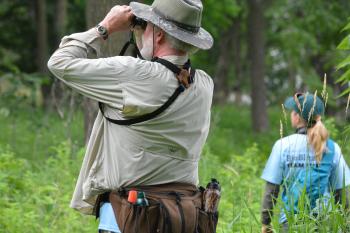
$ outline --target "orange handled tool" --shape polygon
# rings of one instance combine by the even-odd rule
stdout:
[[[135,190],[130,190],[128,196],[128,202],[132,204],[136,204],[137,200],[137,198],[138,192]]]

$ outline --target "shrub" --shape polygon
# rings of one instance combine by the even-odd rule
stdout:
[[[9,149],[0,148],[0,168],[1,172],[0,177],[0,202],[2,214],[0,216],[0,232],[9,232],[13,233],[20,232],[34,233],[43,232],[95,232],[97,228],[97,224],[93,217],[86,217],[71,209],[68,205],[74,189],[75,181],[81,163],[83,152],[79,153],[78,161],[73,161],[69,150],[70,146],[64,143],[54,148],[55,154],[42,163],[39,162],[32,166],[39,166],[33,169],[26,160],[17,158]]]

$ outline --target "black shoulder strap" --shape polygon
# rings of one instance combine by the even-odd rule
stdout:
[[[112,119],[105,116],[104,111],[104,104],[100,102],[99,103],[98,102],[99,108],[102,114],[109,122],[120,125],[130,125],[139,123],[150,120],[156,117],[166,110],[177,98],[185,89],[184,85],[180,83],[179,87],[178,87],[169,99],[159,108],[152,112],[135,118],[123,120]],[[163,65],[169,69],[176,74],[179,74],[181,71],[181,69],[172,63],[166,60],[158,58],[155,58],[151,61],[157,62]],[[190,68],[190,79],[193,83],[193,79],[195,74],[195,70],[194,68]],[[190,63],[189,61],[183,66],[187,68],[186,66],[190,67]]]
[[[152,59],[153,62],[157,62],[161,64],[170,70],[174,73],[178,75],[179,73],[180,75],[181,69],[182,68],[180,68],[174,64],[166,60],[156,57]]]

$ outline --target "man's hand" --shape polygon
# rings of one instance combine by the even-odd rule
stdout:
[[[113,7],[100,24],[100,25],[104,26],[107,30],[109,35],[117,31],[124,31],[129,29],[132,21],[133,15],[130,7],[126,5],[120,6],[121,5],[117,5]]]

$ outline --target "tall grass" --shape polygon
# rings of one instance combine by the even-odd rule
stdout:
[[[307,194],[305,189],[301,190],[301,194],[302,193],[299,199],[298,206],[298,211],[296,212],[293,211],[293,206],[290,206],[291,211],[288,212],[286,207],[282,201],[279,198],[275,207],[275,214],[272,219],[272,227],[278,232],[282,232],[282,227],[279,221],[279,215],[282,210],[286,213],[288,222],[288,230],[284,232],[297,232],[308,233],[312,232],[327,233],[333,232],[340,233],[350,232],[350,221],[349,210],[346,210],[344,204],[334,203],[336,202],[332,194],[327,201],[318,203],[320,204],[317,207],[317,211],[311,209],[310,205],[310,201]]]
[[[18,233],[23,232],[27,233],[66,232],[96,232],[96,223],[93,219],[79,214],[68,207],[76,179],[82,159],[83,151],[78,152],[77,159],[72,159],[69,145],[64,143],[56,147],[52,148],[52,155],[40,164],[40,169],[33,169],[31,163],[24,159],[17,157],[10,149],[0,146],[0,204],[1,208],[0,221],[0,233]]]
[[[0,101],[0,127],[1,131],[0,136],[0,145],[3,147],[10,146],[15,154],[15,155],[29,160],[35,163],[39,163],[47,158],[52,154],[51,147],[59,144],[65,141],[70,141],[71,148],[74,155],[84,145],[83,134],[83,118],[81,112],[77,111],[72,120],[73,122],[68,125],[61,119],[57,113],[53,112],[48,112],[29,106],[22,106],[15,111],[4,111],[8,108]]]
[[[0,114],[0,126],[3,130],[0,136],[0,233],[35,232],[78,232],[96,232],[97,224],[93,217],[84,216],[69,208],[69,204],[83,157],[82,134],[82,117],[79,113],[74,120],[70,140],[67,140],[67,135],[60,119],[54,115],[47,115],[39,111],[35,114],[28,112],[24,112],[15,116],[5,116]],[[248,232],[260,232],[260,205],[264,185],[263,181],[259,178],[274,141],[279,138],[279,121],[281,114],[278,109],[274,109],[269,113],[273,129],[269,133],[262,135],[255,135],[251,133],[248,109],[231,106],[214,108],[212,128],[208,140],[203,151],[199,167],[201,185],[205,186],[212,177],[218,178],[222,186],[222,196],[220,206],[220,218],[217,233]],[[319,218],[311,218],[306,207],[294,215],[290,215],[290,232],[309,232],[317,226],[327,230],[322,232],[341,232],[350,220],[339,206],[332,204],[329,212],[321,214]],[[326,123],[334,138],[344,136],[337,130],[334,119],[328,119]],[[282,206],[278,201],[273,219],[273,228],[279,233],[278,213]],[[290,130],[286,123],[284,135]],[[344,145],[345,151],[350,145]]]

